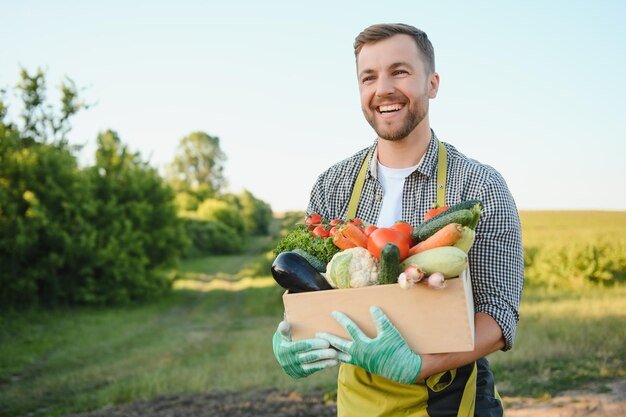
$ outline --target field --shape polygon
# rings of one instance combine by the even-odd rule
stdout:
[[[274,242],[268,237],[260,237],[251,243],[245,255],[216,257],[185,262],[178,271],[177,289],[168,296],[155,302],[118,308],[35,310],[3,313],[0,317],[0,416],[60,416],[163,395],[233,391],[245,392],[268,388],[304,392],[326,392],[332,397],[337,371],[328,370],[302,380],[294,381],[284,375],[276,363],[271,350],[271,336],[282,315],[281,290],[267,274],[271,257],[268,252]],[[626,297],[624,253],[618,251],[625,246],[626,226],[626,213],[586,212],[522,212],[524,245],[535,257],[528,267],[535,275],[529,278],[523,299],[516,345],[512,351],[494,353],[490,358],[500,391],[505,397],[520,396],[548,398],[563,390],[581,387],[592,382],[600,389],[615,379],[626,377]],[[577,277],[563,276],[547,262],[549,253],[572,253],[595,253],[595,266],[587,269],[569,266],[560,271],[574,273]]]

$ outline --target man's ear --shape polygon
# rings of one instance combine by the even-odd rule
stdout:
[[[430,75],[429,80],[429,82],[428,89],[429,87],[428,96],[431,100],[432,99],[436,98],[439,86],[440,80],[439,74],[435,72],[434,72]]]

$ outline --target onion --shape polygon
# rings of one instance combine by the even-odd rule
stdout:
[[[405,270],[408,279],[410,279],[413,283],[417,283],[421,281],[422,280],[424,276],[424,272],[420,269],[413,265],[409,265]]]
[[[398,278],[398,282],[401,288],[406,290],[411,288],[414,286],[414,282],[408,278],[406,273],[402,272],[399,276]]]
[[[440,289],[445,288],[446,284],[445,279],[443,274],[439,272],[436,272],[432,274],[427,278],[427,283],[430,288],[436,289]]]

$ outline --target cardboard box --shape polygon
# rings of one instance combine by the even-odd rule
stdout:
[[[323,331],[350,339],[350,335],[330,316],[333,310],[341,311],[353,320],[368,337],[376,337],[376,329],[368,308],[374,305],[379,306],[403,336],[411,348],[418,353],[432,353],[470,351],[474,349],[474,309],[469,268],[458,278],[446,280],[447,285],[444,289],[436,290],[421,284],[407,290],[400,288],[399,284],[393,284],[358,288],[329,290],[291,294],[287,291],[283,296],[285,315],[291,326],[293,340],[315,337],[316,332]]]

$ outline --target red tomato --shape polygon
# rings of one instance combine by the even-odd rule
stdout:
[[[409,245],[405,234],[394,229],[388,228],[379,228],[372,232],[368,239],[368,250],[375,258],[380,259],[380,255],[383,248],[386,243],[392,243],[396,245],[400,252],[400,258],[401,260],[405,259],[409,251]]]
[[[342,220],[340,219],[334,219],[330,221],[330,225],[335,226],[342,223]]]
[[[413,240],[411,236],[412,233],[414,228],[410,224],[403,221],[399,221],[390,227],[393,229],[398,231],[402,233],[406,236],[409,247],[413,246]]]
[[[360,227],[363,227],[363,223],[361,219],[357,218],[356,218],[354,219],[350,222],[350,223],[354,224]]]
[[[311,215],[306,218],[305,223],[307,226],[309,230],[314,230],[316,226],[321,224],[322,223],[322,219],[320,215],[316,213],[312,213]]]
[[[373,231],[377,230],[378,229],[377,226],[373,225],[372,225],[365,227],[364,231],[365,235],[369,237]]]
[[[313,229],[313,235],[314,237],[325,238],[329,237],[329,231],[325,229],[325,227],[321,225],[317,226]]]
[[[432,209],[431,209],[426,213],[424,217],[424,221],[428,220],[436,215],[445,211],[450,207],[446,206],[439,207],[435,204]]]
[[[329,230],[329,236],[331,236],[331,237],[335,235],[337,231],[337,228],[334,226],[332,226]]]

